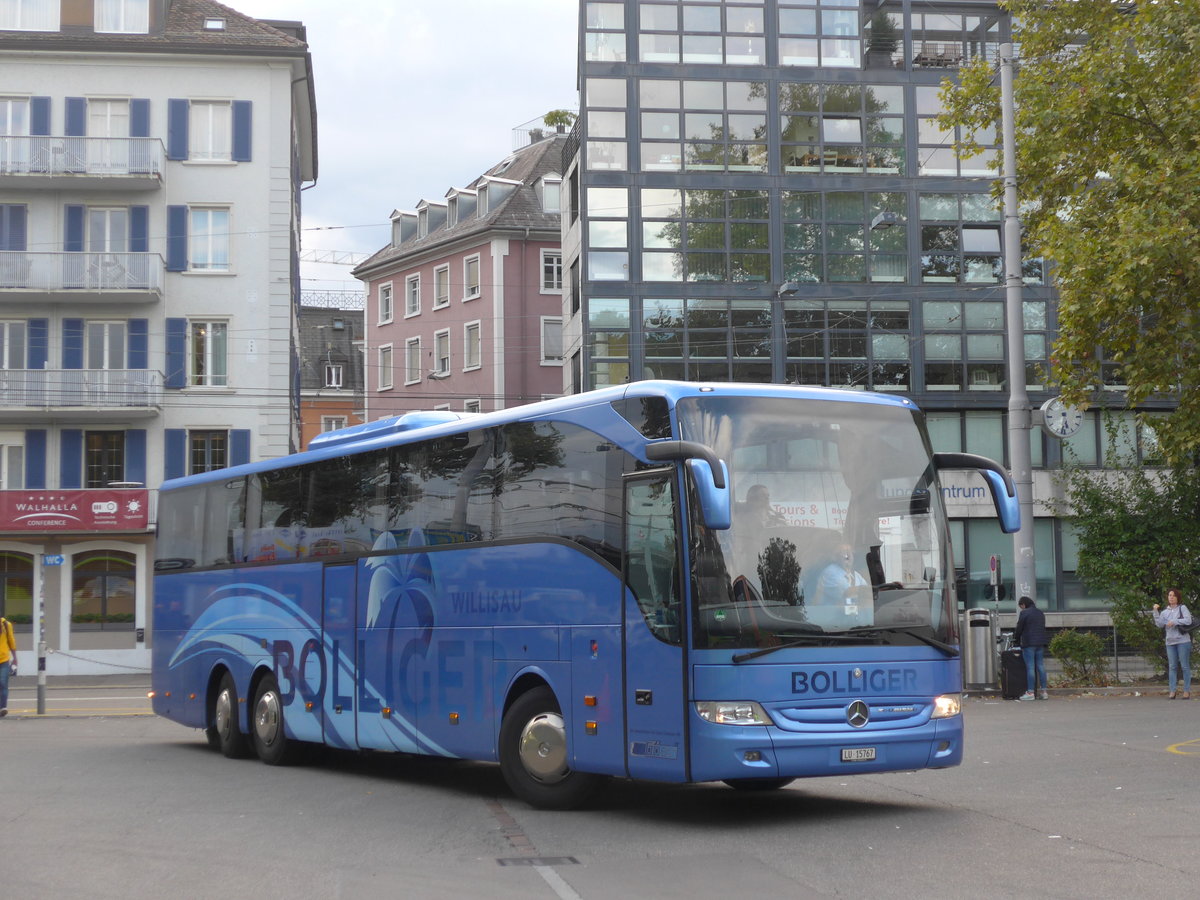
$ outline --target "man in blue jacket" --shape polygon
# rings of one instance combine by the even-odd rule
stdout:
[[[1020,646],[1027,673],[1027,691],[1017,699],[1024,701],[1039,699],[1044,700],[1048,699],[1046,674],[1044,658],[1046,646],[1048,642],[1044,614],[1029,596],[1022,596],[1018,602],[1020,611],[1014,631],[1014,643]],[[1039,681],[1035,682],[1035,669]]]

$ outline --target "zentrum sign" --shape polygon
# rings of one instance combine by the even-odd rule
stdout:
[[[148,528],[148,491],[144,489],[131,490],[27,491],[0,491],[0,531],[11,532],[114,531],[139,531]]]

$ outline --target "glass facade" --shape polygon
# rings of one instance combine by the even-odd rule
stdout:
[[[585,0],[580,59],[583,110],[576,126],[580,149],[567,174],[579,220],[579,249],[566,252],[574,342],[564,349],[574,391],[647,378],[784,382],[906,393],[928,412],[935,447],[1005,458],[1008,382],[1002,216],[992,196],[999,134],[974,135],[983,152],[964,158],[954,148],[959,135],[938,125],[941,85],[966,59],[995,58],[1010,29],[999,7],[895,0]],[[1034,408],[1051,394],[1046,372],[1055,325],[1054,296],[1041,259],[1022,260],[1025,378]],[[1051,609],[1088,606],[1081,588],[1060,572],[1072,559],[1058,522],[1039,518],[1036,528],[1039,592]],[[986,509],[964,512],[957,525],[963,575],[970,583],[978,555],[1011,546]],[[1066,454],[1097,464],[1104,437],[1098,423],[1063,444],[1031,433],[1033,466],[1056,467]],[[1105,386],[1120,388],[1120,367],[1106,362]],[[1130,435],[1126,443],[1137,452],[1154,441]]]

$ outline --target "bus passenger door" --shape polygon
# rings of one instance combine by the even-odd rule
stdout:
[[[625,580],[624,614],[626,761],[630,777],[679,782],[688,779],[688,764],[684,630],[679,555],[678,507],[675,474],[673,470],[627,477],[625,484],[625,522],[623,564]]]
[[[357,748],[355,704],[357,668],[355,632],[356,614],[356,565],[352,564],[325,565],[324,572],[323,634],[323,648],[327,658],[325,686],[323,698],[324,741],[327,745],[340,748]]]

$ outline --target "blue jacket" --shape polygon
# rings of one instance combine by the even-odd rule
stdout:
[[[1048,642],[1048,637],[1045,626],[1045,614],[1034,605],[1021,610],[1014,631],[1014,644],[1023,648],[1030,647],[1046,646]]]

